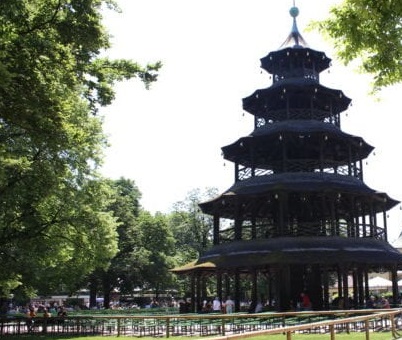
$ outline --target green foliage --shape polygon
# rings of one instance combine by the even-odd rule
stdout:
[[[195,189],[189,192],[183,201],[177,202],[174,206],[173,212],[168,216],[170,228],[174,236],[176,253],[175,258],[176,266],[182,266],[197,259],[202,252],[212,245],[213,220],[211,216],[203,214],[199,207],[199,203],[209,200],[213,197],[217,196],[218,192],[217,188],[207,188],[204,192],[199,189]],[[176,276],[176,287],[180,295],[183,296],[187,294],[189,285],[187,277],[181,276]]]
[[[113,190],[113,201],[109,204],[108,209],[113,212],[118,224],[117,230],[118,236],[118,252],[111,260],[110,264],[107,268],[96,271],[91,278],[92,284],[92,288],[96,288],[96,281],[101,282],[104,295],[107,296],[116,288],[123,293],[131,293],[134,288],[141,282],[139,274],[139,262],[141,263],[141,259],[142,251],[137,251],[141,246],[141,240],[140,231],[136,219],[140,210],[139,202],[141,195],[133,180],[121,178],[114,181],[109,181],[110,185]]]
[[[26,293],[33,292],[32,287],[44,293],[52,291],[64,284],[71,289],[81,277],[94,267],[106,266],[117,250],[116,244],[115,219],[110,213],[105,212],[104,204],[109,200],[108,191],[98,181],[88,182],[79,192],[68,189],[53,192],[33,202],[27,215],[9,212],[6,220],[8,228],[1,228],[2,238],[0,245],[1,253],[1,261],[3,268],[0,275],[3,281],[13,281],[18,277]],[[4,294],[8,293],[6,284],[1,285]],[[99,199],[96,205],[92,200],[95,196]]]
[[[113,86],[116,81],[137,77],[147,86],[156,79],[160,63],[151,64],[144,67],[127,60],[110,60],[98,57],[103,50],[109,47],[109,37],[101,21],[101,11],[104,7],[117,8],[111,0],[1,0],[0,6],[0,192],[2,203],[0,207],[0,296],[5,296],[17,286],[29,295],[36,290],[47,292],[61,285],[73,289],[79,280],[96,268],[106,268],[117,251],[117,236],[116,229],[119,223],[110,211],[111,202],[116,199],[113,188],[97,174],[107,142],[102,130],[102,120],[94,114],[99,106],[110,104],[114,96]]]
[[[402,27],[401,23],[402,17],[402,2],[398,0],[377,1],[367,0],[344,0],[340,5],[332,8],[330,17],[322,21],[313,23],[313,27],[318,29],[331,38],[335,45],[339,57],[346,65],[355,59],[359,61],[361,71],[374,76],[373,90],[377,91],[383,87],[401,82],[402,78]]]
[[[114,192],[114,201],[109,207],[119,223],[117,230],[118,234],[118,245],[119,251],[111,261],[107,270],[96,271],[91,277],[91,287],[102,284],[102,290],[106,301],[108,301],[110,293],[115,289],[124,294],[131,294],[136,287],[155,290],[157,295],[160,290],[169,288],[172,283],[172,276],[169,270],[174,267],[173,257],[176,252],[174,244],[174,240],[165,216],[161,214],[154,216],[147,212],[140,209],[139,202],[141,195],[133,181],[122,178],[111,182]]]
[[[141,243],[143,247],[144,254],[147,254],[147,264],[142,269],[142,274],[144,279],[143,286],[145,288],[150,288],[155,290],[157,295],[161,290],[169,288],[173,281],[173,277],[169,271],[175,264],[173,258],[176,253],[174,238],[166,217],[160,213],[153,216],[147,212],[142,212],[139,217],[138,221],[141,232]]]
[[[188,262],[197,258],[200,253],[209,247],[212,243],[213,220],[211,216],[203,214],[198,205],[202,202],[217,196],[217,188],[207,188],[204,193],[199,189],[195,189],[189,192],[184,201],[178,202],[174,205],[174,210],[170,217],[170,222],[176,241],[176,248],[181,250],[181,255],[185,257],[185,262]]]

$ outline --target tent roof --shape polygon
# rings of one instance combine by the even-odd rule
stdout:
[[[370,279],[369,278],[368,284],[370,288],[387,287],[392,287],[392,281],[389,280],[385,278],[378,276],[375,277]]]
[[[171,272],[176,273],[187,273],[199,270],[204,271],[208,271],[208,270],[212,271],[214,270],[216,266],[214,263],[210,262],[204,262],[198,265],[196,260],[194,260],[182,266],[171,269]]]

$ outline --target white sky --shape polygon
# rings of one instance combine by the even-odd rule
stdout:
[[[288,12],[294,1],[272,0],[117,0],[124,13],[114,14],[108,11],[104,22],[112,36],[112,47],[108,54],[111,58],[128,58],[143,64],[160,60],[164,65],[160,72],[159,80],[147,91],[138,79],[116,85],[117,95],[113,104],[100,112],[105,116],[105,129],[111,145],[106,154],[106,159],[102,172],[105,176],[113,178],[125,177],[134,180],[142,193],[141,205],[148,211],[168,213],[175,202],[183,200],[189,191],[196,188],[216,187],[221,192],[229,188],[234,182],[234,166],[222,158],[220,148],[253,131],[253,116],[242,110],[242,98],[247,97],[257,89],[268,87],[272,82],[266,72],[260,69],[260,58],[279,48],[291,30],[292,20]],[[356,73],[352,66],[344,67],[339,64],[329,43],[316,32],[307,32],[305,28],[310,20],[319,20],[327,17],[329,7],[340,0],[298,0],[295,4],[299,7],[298,28],[311,48],[323,51],[333,60],[333,68],[321,75],[321,82],[324,86],[340,89],[352,100],[352,105],[342,116],[342,130],[362,137],[376,149],[367,160],[364,170],[366,184],[376,190],[388,193],[393,199],[402,200],[402,188],[400,184],[399,149],[402,145],[400,98],[402,86],[396,86],[383,91],[380,102],[369,95],[370,77]],[[395,240],[401,231],[402,212],[399,206],[389,212],[389,242]]]

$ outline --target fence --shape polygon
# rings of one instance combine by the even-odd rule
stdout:
[[[362,310],[276,313],[242,314],[204,314],[133,316],[126,315],[118,316],[78,316],[62,318],[34,318],[30,324],[25,317],[0,318],[0,337],[15,336],[26,334],[73,335],[95,335],[106,336],[110,335],[125,336],[152,336],[156,337],[185,336],[213,336],[223,339],[245,337],[266,334],[286,333],[288,340],[290,340],[293,332],[303,332],[325,334],[329,334],[331,340],[335,338],[335,334],[341,332],[366,332],[366,340],[373,331],[390,331],[395,339],[398,335],[397,331],[402,328],[402,309],[388,309],[386,310]]]

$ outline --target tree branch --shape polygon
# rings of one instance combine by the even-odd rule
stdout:
[[[50,19],[44,22],[39,23],[36,25],[25,31],[21,31],[18,33],[24,35],[29,34],[36,30],[40,29],[54,21],[62,5],[62,0],[59,0],[57,5],[55,9],[53,14]]]

